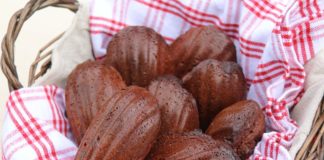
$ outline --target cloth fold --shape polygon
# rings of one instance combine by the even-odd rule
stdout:
[[[299,149],[303,144],[310,132],[314,118],[316,112],[323,98],[324,92],[324,87],[323,83],[324,79],[324,50],[321,50],[314,58],[305,65],[305,69],[307,74],[305,84],[305,92],[298,104],[296,105],[291,113],[291,117],[296,120],[296,121],[300,127],[295,136],[293,141],[292,146],[289,151],[293,158],[297,153]]]
[[[75,16],[71,25],[68,30],[64,33],[63,37],[54,45],[56,45],[53,50],[51,59],[52,63],[51,68],[47,71],[45,75],[36,80],[33,86],[48,85],[54,84],[64,89],[66,82],[66,78],[75,67],[79,64],[86,60],[90,59],[94,59],[92,52],[91,41],[89,33],[89,4],[88,0],[79,0],[79,8]]]

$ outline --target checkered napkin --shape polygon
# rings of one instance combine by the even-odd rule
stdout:
[[[65,105],[64,90],[52,85],[53,86],[46,86],[23,89],[12,92],[6,104],[6,111],[4,119],[2,142],[2,146],[3,160],[20,160],[24,159],[29,160],[38,159],[49,160],[56,159],[65,160],[74,159],[78,147],[74,144],[67,117],[65,115]]]
[[[281,159],[285,160],[292,159],[288,151],[298,128],[297,124],[290,117],[289,112],[302,96],[305,77],[304,64],[322,49],[320,42],[324,40],[324,1],[306,0],[226,0],[221,1],[209,0],[107,0],[91,0],[90,7],[90,31],[94,54],[97,59],[104,57],[106,52],[106,48],[113,35],[126,26],[133,25],[142,25],[150,27],[158,32],[170,43],[190,28],[205,25],[214,25],[226,33],[234,41],[237,51],[237,60],[242,67],[249,86],[248,98],[253,99],[261,105],[266,117],[267,131],[256,147],[250,159]],[[55,86],[50,85],[41,87],[22,89],[12,93],[6,105],[6,112],[3,129],[2,146],[5,159],[73,159],[77,149],[73,141],[68,123],[64,113],[64,95],[63,90]]]

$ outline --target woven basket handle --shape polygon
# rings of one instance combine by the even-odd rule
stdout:
[[[1,66],[2,70],[8,81],[9,89],[10,91],[18,89],[24,87],[19,80],[15,64],[14,63],[14,44],[24,23],[37,11],[50,6],[57,7],[65,8],[70,10],[76,12],[78,8],[78,3],[74,0],[30,0],[25,6],[25,7],[21,9],[14,14],[10,20],[7,31],[3,39],[1,47],[2,51],[1,62]],[[46,65],[42,69],[46,71],[50,65]],[[33,65],[36,66],[39,61],[40,60],[36,60]],[[50,64],[50,60],[48,62],[47,64]],[[32,77],[31,73],[29,76]],[[51,54],[49,53],[47,56]]]

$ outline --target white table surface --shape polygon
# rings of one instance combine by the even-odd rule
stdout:
[[[15,62],[18,72],[19,78],[25,87],[26,86],[28,78],[29,69],[30,65],[33,61],[38,51],[42,47],[53,38],[64,31],[70,24],[73,17],[73,13],[65,9],[55,8],[47,8],[37,12],[31,17],[25,24],[21,31],[15,44]],[[28,0],[0,0],[0,40],[2,41],[4,35],[5,35],[9,21],[12,15],[18,10],[24,7]],[[1,127],[0,137],[2,134],[2,128],[5,105],[6,100],[8,97],[9,93],[7,81],[3,73],[0,71],[0,129]],[[0,146],[0,156],[1,154],[1,144]],[[0,49],[0,55],[2,52]]]

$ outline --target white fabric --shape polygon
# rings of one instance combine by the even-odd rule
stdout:
[[[315,58],[310,61],[305,65],[306,75],[305,88],[305,92],[299,103],[296,105],[291,114],[291,117],[296,120],[296,121],[300,127],[294,139],[292,146],[290,150],[290,155],[294,158],[300,148],[303,144],[310,132],[314,118],[316,112],[320,104],[324,94],[324,50],[321,50],[315,57]]]
[[[67,117],[65,115],[65,111],[64,90],[52,85],[50,86],[45,86],[25,88],[12,92],[6,104],[4,122],[2,133],[1,142],[3,154],[3,160],[19,160],[46,159],[50,160],[54,159],[67,160],[73,160],[78,148],[76,144],[74,143]]]
[[[56,47],[53,49],[52,58],[52,65],[45,75],[37,80],[33,86],[48,85],[54,84],[60,87],[65,87],[66,79],[67,77],[77,64],[79,64],[89,59],[94,59],[92,52],[91,42],[89,32],[89,5],[87,0],[83,0],[79,2],[80,4],[79,10],[77,12],[71,26],[65,33],[61,39],[56,43]]]

